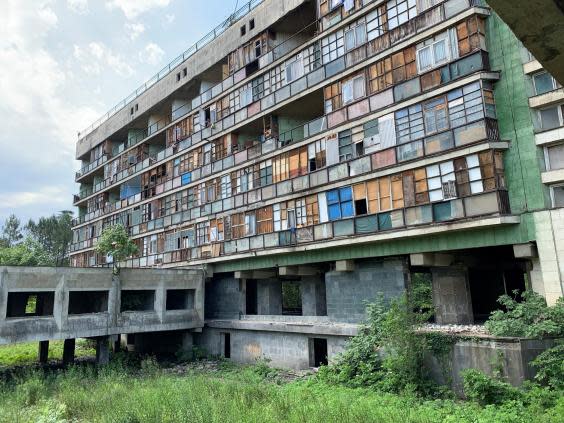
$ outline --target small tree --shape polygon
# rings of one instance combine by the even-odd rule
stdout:
[[[3,226],[2,231],[1,242],[4,246],[9,247],[13,246],[20,242],[23,238],[20,226],[20,220],[12,213],[6,220]]]
[[[95,247],[97,253],[107,256],[111,256],[113,264],[113,270],[114,274],[119,274],[119,262],[120,262],[137,253],[138,251],[137,245],[131,240],[124,226],[119,224],[104,229]]]

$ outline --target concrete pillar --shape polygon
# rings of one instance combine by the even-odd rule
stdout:
[[[471,296],[467,269],[462,267],[446,267],[444,268],[432,268],[432,284],[433,302],[436,312],[435,314],[437,323],[442,324],[472,324],[474,321]]]
[[[38,359],[39,363],[44,364],[48,363],[49,342],[48,339],[47,341],[41,341],[39,342],[38,353]]]
[[[302,277],[301,280],[302,308],[302,314],[305,316],[325,316],[327,313],[327,308],[325,284],[324,280],[317,276],[311,277]]]
[[[109,363],[109,336],[102,336],[96,338],[96,361],[98,365],[105,365]]]
[[[75,358],[75,347],[76,341],[73,337],[73,339],[65,339],[64,341],[63,352],[63,357],[62,359],[65,366],[73,363]]]
[[[282,315],[282,294],[281,283],[279,280],[271,279],[257,280],[257,310],[259,315]]]
[[[111,341],[112,351],[115,353],[121,351],[121,335],[117,334],[119,335],[112,335],[111,337]]]

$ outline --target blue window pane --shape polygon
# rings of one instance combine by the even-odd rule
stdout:
[[[406,108],[407,109],[402,109],[397,111],[395,114],[396,119],[408,116],[408,109]]]
[[[448,93],[447,96],[448,101],[452,101],[458,98],[462,97],[462,89],[458,89]]]
[[[352,200],[352,187],[344,187],[339,190],[340,201],[342,202],[344,201],[348,201]]]
[[[354,215],[354,212],[353,205],[352,201],[348,201],[346,202],[342,202],[341,205],[341,214],[343,218],[350,217]]]
[[[181,177],[181,181],[182,185],[183,185],[187,184],[191,182],[191,173],[190,172],[183,174]]]
[[[338,203],[339,201],[339,197],[338,190],[331,190],[333,191],[328,191],[326,194],[327,202],[329,205]]]
[[[329,205],[328,210],[329,220],[333,221],[335,220],[339,220],[341,217],[341,213],[340,209],[339,204]]]

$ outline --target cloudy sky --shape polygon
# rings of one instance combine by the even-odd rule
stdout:
[[[83,129],[129,94],[233,12],[237,3],[241,7],[243,0],[87,0],[2,0],[2,24],[0,28],[0,181],[0,227],[9,214],[14,213],[24,221],[72,208],[72,194],[79,191],[74,181],[74,173],[80,165],[73,159],[78,131]]]

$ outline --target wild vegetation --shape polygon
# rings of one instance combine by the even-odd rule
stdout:
[[[72,232],[71,228],[72,212],[63,210],[61,213],[48,217],[42,217],[35,222],[32,218],[26,225],[22,226],[20,220],[14,215],[9,216],[2,227],[0,235],[0,265],[19,266],[68,266],[68,249],[72,240]]]

